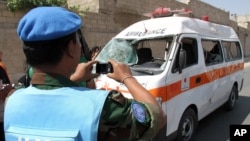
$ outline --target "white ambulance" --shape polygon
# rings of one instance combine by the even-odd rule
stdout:
[[[239,92],[242,88],[244,79],[243,74],[244,64],[243,57],[243,53],[240,41],[235,31],[229,26],[212,23],[205,19],[197,19],[179,15],[186,14],[190,15],[191,11],[185,9],[172,11],[168,8],[158,8],[151,14],[152,18],[138,22],[126,28],[108,42],[98,56],[97,60],[104,62],[111,58],[129,65],[134,77],[158,100],[167,116],[167,126],[163,134],[162,132],[158,133],[168,137],[168,139],[173,138],[179,141],[189,141],[194,133],[199,121],[219,107],[224,106],[228,110],[232,110],[235,105]],[[96,79],[96,87],[107,90],[114,89],[120,91],[127,97],[132,98],[127,88],[122,84],[110,79],[106,75],[102,75]]]

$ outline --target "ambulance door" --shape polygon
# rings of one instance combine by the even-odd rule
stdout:
[[[207,83],[211,83],[212,88],[211,86],[210,92],[212,97],[209,100],[210,104],[209,108],[210,107],[209,111],[213,111],[216,108],[221,105],[223,97],[225,96],[225,89],[223,85],[225,85],[225,82],[222,82],[224,64],[223,61],[223,55],[221,45],[219,41],[219,40],[206,39],[202,39],[201,41],[204,52],[205,65],[207,70],[206,76],[207,80]]]
[[[209,109],[209,100],[211,99],[212,95],[211,91],[211,87],[215,87],[213,83],[207,83],[207,79],[206,79],[205,75],[207,71],[205,66],[204,63],[204,57],[203,50],[201,46],[201,37],[197,35],[193,34],[187,35],[185,33],[185,37],[184,35],[180,38],[179,42],[180,42],[183,49],[186,53],[186,59],[184,67],[182,69],[180,74],[181,78],[181,92],[184,97],[183,101],[186,102],[186,107],[187,107],[193,104],[197,107],[198,111],[198,118],[205,116],[208,113],[206,113]]]
[[[167,106],[168,122],[169,123],[167,132],[171,132],[175,131],[178,127],[182,126],[181,119],[185,116],[184,112],[189,111],[190,106],[193,105],[199,109],[194,108],[190,110],[197,110],[198,115],[199,113],[201,108],[205,108],[201,111],[206,111],[207,106],[208,102],[207,98],[211,96],[207,93],[210,88],[204,89],[203,84],[204,78],[202,74],[205,72],[204,67],[203,58],[201,58],[202,49],[200,46],[200,39],[198,35],[194,34],[182,34],[177,41],[177,44],[173,56],[171,56],[172,61],[171,70],[167,77],[167,83],[170,85],[167,94],[170,100],[168,100]],[[185,50],[186,54],[186,58],[184,62],[183,69],[179,62],[181,60],[180,55],[181,49]],[[187,125],[191,127],[196,125]],[[199,115],[194,116],[199,118]],[[195,124],[196,122],[189,122]],[[198,119],[193,119],[195,121]]]

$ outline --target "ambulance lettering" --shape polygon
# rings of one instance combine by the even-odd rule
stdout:
[[[144,36],[159,35],[164,34],[166,30],[166,28],[159,28],[161,29],[149,30],[144,31],[146,32],[136,31],[132,31],[125,34],[125,36],[136,36],[140,37]]]

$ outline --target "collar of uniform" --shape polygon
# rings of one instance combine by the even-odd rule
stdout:
[[[80,86],[69,79],[61,75],[52,73],[34,73],[33,75],[30,83],[36,87],[38,87],[42,89],[44,89],[48,88],[48,89],[64,87],[76,87]]]

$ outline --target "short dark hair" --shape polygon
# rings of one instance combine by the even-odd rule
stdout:
[[[73,33],[68,35],[57,39],[44,41],[33,41],[35,42],[27,41],[23,41],[23,50],[26,57],[26,62],[32,66],[39,65],[45,65],[43,64],[50,65],[56,65],[61,59],[65,50],[66,50],[68,45],[71,40],[74,42],[72,43],[76,43],[76,32]]]

